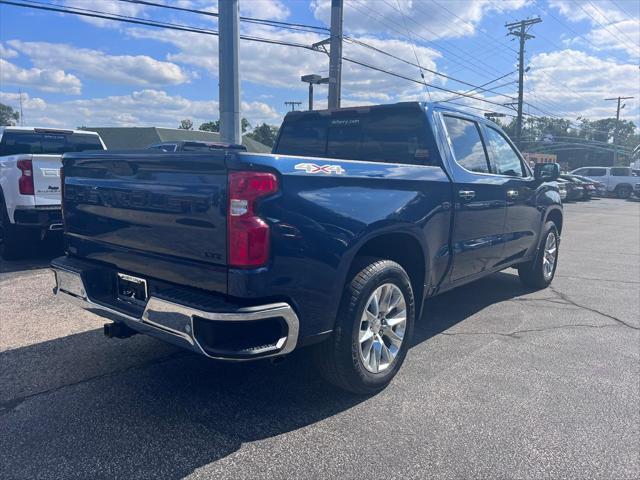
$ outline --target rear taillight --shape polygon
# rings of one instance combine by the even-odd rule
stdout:
[[[23,195],[34,195],[34,186],[33,175],[32,160],[17,160],[17,168],[21,171],[21,175],[18,181],[19,189],[19,193]]]
[[[273,174],[265,172],[236,171],[229,174],[228,235],[228,262],[230,266],[244,268],[253,268],[261,266],[267,263],[269,257],[270,241],[270,229],[268,224],[256,214],[256,205],[259,199],[277,192],[278,188],[277,177]]]

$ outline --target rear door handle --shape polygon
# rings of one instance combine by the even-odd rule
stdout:
[[[518,197],[519,193],[517,190],[508,190],[506,193],[507,197],[511,198],[515,198]]]
[[[470,200],[474,198],[475,196],[475,191],[469,190],[461,190],[458,192],[460,197],[466,200]]]

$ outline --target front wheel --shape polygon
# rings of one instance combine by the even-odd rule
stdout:
[[[411,343],[415,313],[414,297],[410,280],[404,269],[398,263],[388,260],[375,260],[368,264],[351,278],[346,291],[338,314],[335,331],[328,340],[316,346],[314,353],[316,363],[322,376],[331,383],[345,390],[358,394],[372,394],[386,387],[401,367]]]
[[[542,241],[536,258],[532,261],[518,266],[519,277],[523,284],[530,287],[537,288],[545,288],[552,282],[557,266],[559,247],[559,234],[555,223],[550,221],[545,224],[544,228]]]

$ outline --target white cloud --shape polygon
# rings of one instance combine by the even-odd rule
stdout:
[[[81,125],[94,126],[155,126],[176,128],[182,119],[191,118],[196,127],[204,122],[218,119],[218,101],[193,100],[180,96],[172,96],[161,90],[144,89],[125,95],[82,99],[58,102],[48,102],[39,98],[33,98],[23,93],[23,107],[27,121],[31,124],[69,128]],[[273,124],[280,121],[281,115],[270,106],[262,102],[242,102],[241,107],[242,114],[254,125],[264,122]],[[1,92],[0,101],[18,109],[19,95]]]
[[[5,59],[14,58],[18,56],[18,52],[14,50],[7,47],[1,43],[0,44],[0,59]]]
[[[23,88],[29,87],[48,92],[59,92],[76,95],[81,93],[82,84],[79,78],[62,70],[58,69],[22,68],[3,59],[0,59],[0,86],[5,89],[4,85],[14,85]]]
[[[139,16],[145,11],[145,6],[140,4],[124,2],[117,0],[65,0],[65,6],[89,9],[95,9],[98,5],[100,11],[110,14],[130,16]],[[83,21],[99,27],[116,29],[122,27],[121,23],[105,19],[82,16],[76,17]]]
[[[589,55],[583,52],[569,49],[535,55],[531,60],[531,69],[526,79],[526,87],[530,88],[533,96],[531,103],[556,112],[561,111],[573,117],[601,118],[614,116],[615,112],[610,102],[605,102],[604,98],[626,93],[635,94],[640,84],[640,78],[637,65],[623,64]],[[637,98],[628,102],[623,116],[639,124],[640,116],[639,103]],[[541,101],[551,101],[552,105],[542,106]],[[532,113],[541,114],[532,110]]]
[[[176,64],[158,60],[145,55],[109,55],[102,51],[82,48],[67,44],[61,44],[42,42],[24,42],[17,40],[11,40],[7,42],[11,47],[28,56],[35,67],[42,69],[63,69],[75,72],[85,77],[105,82],[123,85],[156,86],[181,84],[189,81],[189,75]]]
[[[461,37],[473,34],[481,20],[489,13],[498,11],[505,12],[518,9],[527,4],[529,0],[503,0],[497,3],[492,0],[436,0],[430,3],[418,0],[378,0],[374,2],[363,0],[353,0],[345,3],[344,16],[344,27],[351,33],[369,35],[382,33],[392,36],[404,36],[408,28],[419,33],[426,40]],[[331,0],[312,0],[310,7],[315,17],[327,25],[330,24]]]
[[[266,86],[292,90],[293,95],[302,95],[307,86],[300,81],[301,76],[309,73],[328,74],[328,57],[324,54],[303,49],[271,44],[243,41],[240,45],[240,73],[243,81]],[[424,90],[420,85],[344,61],[343,66],[343,95],[388,102],[410,94],[419,94]],[[168,56],[170,61],[192,65],[207,70],[211,76],[218,77],[218,39],[214,37],[178,32],[161,32],[145,29],[131,29],[127,32],[135,38],[153,39],[174,45],[179,51]],[[419,69],[352,43],[345,43],[343,51],[345,57],[350,57],[388,69],[405,72],[409,71],[409,76],[420,79]],[[304,32],[279,31],[277,36],[273,30],[253,25],[246,32],[258,37],[269,38],[305,45],[310,45],[321,40],[322,36]],[[408,41],[396,39],[380,39],[372,37],[354,37],[390,54],[415,62],[412,46]],[[416,46],[416,51],[422,67],[435,70],[440,53],[430,48]],[[428,82],[441,81],[431,73],[425,71],[425,78]],[[326,86],[320,86],[317,91],[326,93]]]
[[[241,14],[245,16],[250,16],[265,19],[277,20],[281,21],[286,19],[290,16],[290,11],[283,3],[278,0],[246,0],[244,1],[240,1]]]
[[[616,2],[609,0],[601,0],[597,2],[575,2],[567,0],[549,0],[549,6],[556,9],[572,23],[585,21],[591,24],[592,30],[584,35],[588,42],[584,42],[585,46],[593,47],[597,50],[618,50],[623,51],[631,57],[637,59],[640,54],[640,10],[637,2],[626,2],[626,10],[622,10]]]

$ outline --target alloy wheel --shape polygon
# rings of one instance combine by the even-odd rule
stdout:
[[[379,373],[389,368],[400,351],[405,335],[407,311],[406,300],[401,290],[395,284],[387,283],[375,289],[367,301],[360,321],[359,338],[360,357],[366,369],[372,373]]]
[[[546,240],[543,255],[543,272],[545,280],[549,281],[553,274],[557,258],[557,238],[554,232],[550,232]]]

